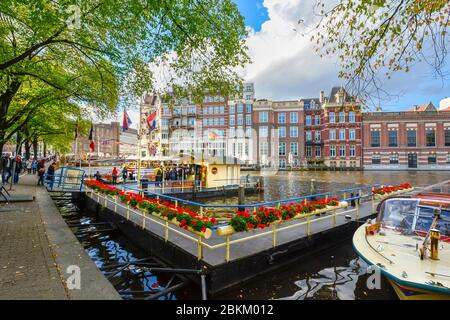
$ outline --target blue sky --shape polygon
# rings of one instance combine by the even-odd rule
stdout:
[[[314,51],[307,39],[303,39],[292,30],[298,27],[297,23],[299,19],[309,20],[312,16],[312,10],[315,0],[234,0],[245,19],[246,24],[254,30],[250,35],[248,41],[249,53],[253,63],[246,68],[243,73],[244,79],[255,83],[256,98],[265,98],[277,100],[317,97],[321,89],[328,93],[332,86],[344,84],[337,78],[338,66],[335,59],[331,58],[321,59]],[[426,64],[414,66],[409,74],[399,73],[391,80],[385,82],[385,89],[391,93],[400,95],[381,105],[383,110],[390,111],[406,110],[413,105],[419,105],[432,101],[437,107],[442,98],[450,96],[450,88],[448,79],[435,78]]]

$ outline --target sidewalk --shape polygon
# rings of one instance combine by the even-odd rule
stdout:
[[[69,299],[61,277],[56,267],[56,263],[46,235],[38,202],[36,201],[5,204],[0,205],[0,299]],[[36,196],[37,187],[35,186],[37,179],[35,175],[26,175],[20,178],[18,185],[14,185],[11,193],[16,195],[23,194]]]
[[[37,179],[36,175],[26,175],[20,178],[18,185],[14,185],[11,194],[31,195],[35,196],[35,201],[4,204],[0,204],[0,299],[32,299],[47,300],[56,299],[60,300],[75,299],[87,300],[102,299],[121,299],[119,295],[110,282],[106,279],[86,253],[77,239],[64,221],[45,188],[41,186],[36,186]],[[69,266],[76,266],[80,268],[81,288],[69,290],[66,285],[66,281],[70,283],[72,274],[67,272]]]

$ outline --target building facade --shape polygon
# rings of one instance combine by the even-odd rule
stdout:
[[[450,170],[450,112],[436,110],[433,106],[431,107],[402,112],[375,112],[363,114],[363,163],[364,169],[379,170]]]

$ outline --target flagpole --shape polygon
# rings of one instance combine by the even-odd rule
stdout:
[[[138,187],[139,189],[140,180],[140,176],[141,158],[141,135],[139,135],[138,140],[138,160],[137,177],[137,181]]]

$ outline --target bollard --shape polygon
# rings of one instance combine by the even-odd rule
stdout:
[[[198,260],[201,260],[202,258],[202,236],[200,235],[198,235]]]
[[[239,185],[238,192],[238,204],[240,205],[244,205],[245,203],[245,187],[243,185]]]
[[[311,179],[310,182],[310,194],[314,194],[315,192],[315,179]]]
[[[225,259],[227,263],[228,262],[230,261],[230,237],[228,234],[226,237],[226,255]]]
[[[275,248],[276,246],[276,225],[274,224],[272,224],[272,247]]]

